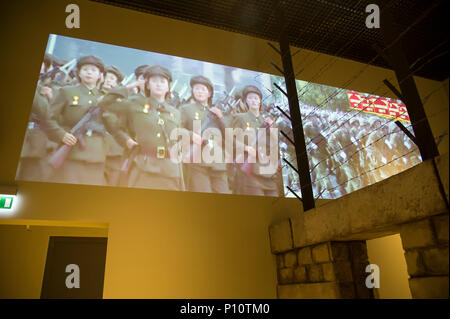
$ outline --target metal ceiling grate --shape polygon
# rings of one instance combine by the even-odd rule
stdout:
[[[291,44],[298,47],[365,63],[369,62],[376,54],[372,47],[374,43],[383,44],[383,39],[379,30],[365,28],[365,8],[373,0],[282,0],[285,12],[286,31]],[[188,1],[172,0],[91,0],[104,3],[218,28],[278,42],[281,25],[277,18],[274,0],[248,0],[244,1],[232,0],[192,0]],[[417,73],[418,75],[440,81],[448,77],[448,37],[446,33],[447,21],[445,5],[446,1],[442,0],[438,7],[416,26],[409,31],[405,37],[405,49],[410,64],[433,50],[434,54],[442,56],[431,61]],[[399,32],[406,29],[411,23],[436,1],[410,0],[378,0],[377,3],[382,11],[385,7],[394,12]],[[379,58],[373,64],[383,67],[389,67],[383,59]]]

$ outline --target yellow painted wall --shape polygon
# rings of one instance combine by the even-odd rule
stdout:
[[[399,234],[388,236],[366,241],[367,245],[367,250],[370,263],[378,265],[380,277],[380,288],[374,288],[377,298],[384,299],[410,299],[412,298],[408,282],[409,276],[407,270],[407,266],[402,245],[401,239]]]
[[[0,66],[2,72],[0,92],[3,101],[0,105],[0,185],[18,184],[19,190],[19,204],[14,214],[3,218],[57,220],[109,223],[109,229],[104,298],[276,298],[276,270],[274,258],[270,252],[268,226],[275,221],[300,213],[301,203],[296,199],[279,199],[245,196],[171,192],[165,191],[25,182],[15,182],[14,179],[39,71],[49,33],[63,35],[190,58],[264,72],[275,73],[269,63],[271,59],[281,65],[279,57],[269,48],[264,40],[207,27],[82,0],[77,1],[81,11],[81,29],[65,29],[65,6],[73,1],[43,1],[0,2],[0,28],[3,32]],[[306,68],[299,79],[340,87],[347,83],[347,88],[387,96],[392,95],[379,84],[383,79],[393,77],[392,71],[370,66],[353,82],[348,82],[365,66],[361,64],[303,50],[295,56],[293,63],[297,68]],[[448,128],[448,91],[442,83],[424,79],[417,79],[420,95],[425,96],[434,90],[438,89],[426,106],[427,113],[431,113],[447,107],[447,114],[431,121],[435,135]],[[314,76],[320,68],[336,58],[335,63],[318,77]],[[441,150],[448,152],[448,137],[441,145]]]
[[[43,277],[49,241],[50,236],[96,237],[107,237],[108,233],[107,228],[96,228],[45,226],[31,226],[27,229],[25,225],[0,225],[0,298],[40,298]]]

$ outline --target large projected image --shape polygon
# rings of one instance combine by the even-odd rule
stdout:
[[[285,163],[284,158],[296,167],[295,150],[292,144],[279,130],[292,138],[291,122],[279,111],[290,113],[286,97],[276,89],[275,84],[285,89],[283,77],[184,58],[56,35],[50,35],[40,72],[16,177],[17,180],[158,189],[169,190],[268,196],[293,196],[287,186],[301,195],[298,174]],[[407,112],[401,101],[393,100],[301,81],[297,81],[297,86],[315,198],[336,198],[391,176],[420,162],[419,152],[394,122],[399,119],[411,130]]]

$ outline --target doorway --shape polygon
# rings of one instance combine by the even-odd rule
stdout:
[[[55,298],[60,299],[101,299],[103,295],[103,288],[106,258],[107,242],[107,238],[97,237],[68,237],[50,236],[49,241],[47,255],[41,292],[41,299]]]

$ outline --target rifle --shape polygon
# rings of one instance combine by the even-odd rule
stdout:
[[[49,78],[53,79],[55,75],[59,72],[59,67],[55,67],[51,69],[52,70],[46,72],[39,75],[39,80],[43,81],[44,80],[48,78]]]
[[[223,122],[221,118],[219,118],[216,114],[209,110],[207,116],[205,120],[202,124],[200,131],[200,135],[208,128],[218,128],[221,132],[223,137],[225,133],[225,127]],[[202,141],[201,145],[199,145],[194,143],[192,147],[192,151],[189,156],[191,162],[193,162],[193,154],[194,154],[199,151],[199,147],[201,151],[203,148],[207,143],[207,141],[202,140]],[[224,109],[221,110],[224,112]]]
[[[89,109],[89,110],[81,119],[70,131],[70,133],[79,139],[82,144],[80,137],[87,131],[87,127],[89,123],[93,121],[93,119],[97,118],[101,111],[101,107],[96,106]],[[63,144],[50,156],[49,161],[50,164],[53,168],[58,169],[62,166],[70,151],[73,147]]]
[[[131,164],[136,156],[138,155],[140,147],[137,145],[135,145],[129,152],[128,156],[126,156],[126,157],[122,164],[120,169],[121,173],[122,174],[126,174],[128,173],[131,166]]]
[[[67,63],[59,68],[59,70],[63,72],[67,77],[70,73],[75,67],[77,63],[77,60],[75,59],[73,59]]]
[[[134,73],[131,73],[131,74],[127,76],[122,80],[121,85],[124,86],[125,86],[130,82],[134,75]]]
[[[228,113],[233,107],[234,102],[231,100],[233,100],[233,96],[232,95],[235,89],[235,85],[228,94],[226,91],[224,91],[225,95],[225,96],[221,101],[217,102],[218,107],[224,112]]]
[[[64,73],[66,78],[70,75],[71,71],[75,68],[77,60],[76,59],[72,59],[72,60],[63,65],[59,67],[55,67],[48,71],[40,75],[39,78],[42,81],[48,78],[54,79],[54,78],[58,72],[60,72]]]

